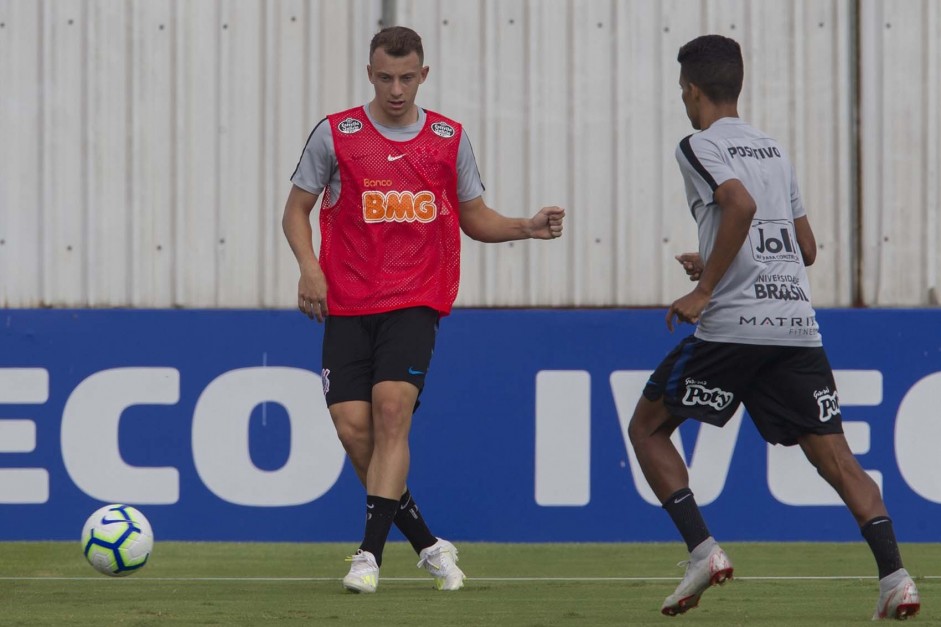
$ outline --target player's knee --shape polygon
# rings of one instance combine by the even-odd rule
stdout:
[[[670,420],[670,416],[661,402],[651,402],[644,398],[641,398],[628,425],[628,436],[631,443],[634,447],[643,446],[648,439],[659,432],[664,432],[668,437],[673,430],[668,424]]]
[[[360,424],[350,421],[344,421],[340,420],[335,422],[337,437],[348,452],[371,446],[371,434],[370,429]]]
[[[398,399],[389,399],[373,404],[373,431],[376,439],[386,440],[407,437],[410,423],[410,413]]]
[[[643,445],[647,440],[656,430],[647,420],[635,413],[628,426],[628,434],[630,442],[635,448]]]
[[[636,447],[643,439],[646,435],[645,431],[640,425],[635,416],[630,420],[628,427],[628,434],[631,445]]]

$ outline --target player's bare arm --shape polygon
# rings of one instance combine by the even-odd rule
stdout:
[[[677,300],[670,306],[666,318],[667,327],[672,333],[674,326],[674,318],[681,322],[696,323],[710,300],[715,287],[725,274],[746,239],[757,207],[753,198],[739,179],[730,179],[719,186],[714,193],[714,199],[721,209],[722,215],[712,253],[706,261],[697,285],[691,292]]]
[[[322,322],[327,314],[327,284],[313,248],[312,238],[313,233],[309,217],[319,196],[294,185],[291,190],[287,199],[282,219],[282,228],[298,263],[300,271],[300,277],[298,285],[298,309],[310,318]]]
[[[816,256],[817,248],[814,234],[810,226],[809,221],[806,216],[802,216],[794,221],[797,242],[800,249],[804,265],[808,267],[814,263]]]
[[[531,218],[511,218],[503,215],[487,206],[482,197],[478,197],[460,203],[460,223],[462,231],[473,239],[487,243],[494,243],[533,238],[538,239],[556,239],[562,234],[565,209],[555,206],[544,207]]]

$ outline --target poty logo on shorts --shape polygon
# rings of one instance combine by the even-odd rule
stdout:
[[[322,369],[322,375],[321,373],[324,396],[328,393],[330,388],[330,382],[329,378],[330,370],[328,369]]]
[[[840,415],[841,412],[839,406],[837,391],[830,391],[828,387],[821,390],[815,391],[814,396],[817,402],[819,409],[819,420],[822,422],[827,422],[835,416]]]
[[[436,134],[444,138],[449,138],[453,137],[455,133],[455,129],[450,125],[444,122],[436,122],[431,125],[432,131]]]
[[[345,134],[352,134],[359,131],[364,127],[360,121],[353,118],[346,118],[337,125],[337,130]]]
[[[697,383],[687,383],[686,392],[682,401],[683,405],[692,406],[699,405],[706,406],[710,406],[719,411],[723,410],[731,404],[734,398],[734,395],[719,388],[708,388],[701,384]]]

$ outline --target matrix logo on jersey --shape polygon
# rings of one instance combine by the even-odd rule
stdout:
[[[687,378],[686,383],[686,392],[682,401],[683,405],[692,406],[700,405],[713,407],[716,411],[721,411],[730,405],[734,398],[733,394],[718,388],[710,388],[706,387],[704,382],[698,382]]]
[[[345,134],[352,134],[358,132],[363,128],[363,124],[358,120],[348,117],[340,122],[337,126],[337,130]]]
[[[395,222],[418,222],[425,223],[433,221],[437,216],[438,212],[435,195],[429,191],[422,191],[415,193],[408,191],[365,191],[362,195],[362,205],[364,221],[368,223]]]
[[[818,390],[814,392],[814,396],[817,402],[819,409],[819,420],[822,422],[827,422],[835,416],[840,415],[837,391],[832,391],[827,387],[822,390]]]
[[[740,315],[738,324],[742,326],[765,327],[775,327],[788,328],[788,334],[798,336],[816,336],[819,332],[816,322],[815,316],[799,317],[766,316],[762,318],[755,316],[746,317]]]
[[[449,138],[453,137],[455,133],[455,129],[450,125],[444,122],[438,122],[432,123],[431,129],[434,133],[444,138]]]
[[[801,263],[802,261],[796,242],[796,238],[792,232],[793,226],[792,222],[788,220],[754,220],[749,233],[749,239],[752,249],[754,260],[761,262],[786,262]]]

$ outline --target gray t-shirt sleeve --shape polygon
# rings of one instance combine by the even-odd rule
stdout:
[[[724,153],[717,144],[705,138],[700,134],[694,134],[682,142],[677,154],[685,179],[695,188],[703,202],[708,205],[714,202],[713,194],[717,188],[727,181],[738,177],[727,162]]]
[[[291,180],[294,185],[311,193],[319,195],[327,185],[331,183],[338,173],[338,166],[331,133],[328,121],[325,117],[311,132]]]
[[[482,195],[485,189],[480,176],[478,167],[474,153],[465,129],[461,134],[456,166],[458,182],[458,202],[464,202],[476,198]]]

